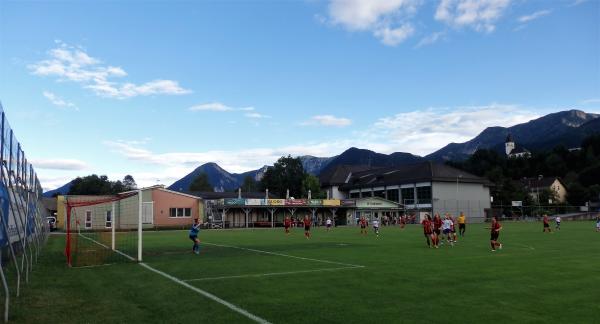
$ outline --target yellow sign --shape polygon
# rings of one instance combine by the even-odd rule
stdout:
[[[277,206],[285,206],[285,199],[268,199],[268,205]]]
[[[340,200],[338,199],[325,199],[322,201],[322,205],[325,206],[340,206]]]

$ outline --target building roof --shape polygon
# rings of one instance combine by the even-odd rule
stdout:
[[[184,193],[198,197],[207,200],[211,200],[227,198],[238,198],[238,192],[191,192],[189,191]],[[265,199],[265,192],[241,192],[241,198],[248,199]],[[273,194],[269,193],[269,198],[275,198]]]
[[[531,189],[547,189],[557,180],[561,183],[564,188],[565,186],[563,182],[562,182],[560,178],[556,177],[538,177],[534,178],[524,178],[522,181],[523,185]]]
[[[513,134],[509,133],[506,138],[506,142],[505,140],[506,143],[513,142],[514,142],[512,136],[512,135]]]
[[[525,153],[529,154],[530,152],[530,151],[523,147],[518,145],[516,145],[514,149],[511,150],[509,154],[511,155],[518,154],[525,154]]]
[[[351,177],[347,184],[342,185],[340,189],[347,190],[358,188],[372,187],[431,181],[436,182],[451,182],[472,183],[478,183],[491,186],[491,182],[484,178],[476,176],[445,164],[427,161],[417,163],[385,168],[381,168],[354,173]]]
[[[339,185],[346,184],[352,174],[359,172],[365,171],[369,170],[382,169],[382,168],[371,167],[367,165],[340,165],[333,168],[330,168],[326,170],[319,175],[319,180],[322,187],[326,186]]]

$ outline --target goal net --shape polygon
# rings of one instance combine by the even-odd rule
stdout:
[[[65,253],[68,265],[74,267],[94,266],[119,262],[134,261],[141,261],[141,196],[138,191],[134,191],[116,195],[100,196],[65,196],[66,220],[66,240]]]

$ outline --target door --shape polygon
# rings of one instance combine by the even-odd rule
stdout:
[[[145,224],[153,224],[153,202],[144,202],[142,206],[142,223]]]

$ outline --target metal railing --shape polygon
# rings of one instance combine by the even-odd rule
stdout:
[[[47,218],[48,214],[42,203],[42,188],[32,165],[28,161],[7,120],[1,104],[0,105],[1,120],[0,125],[0,249],[0,277],[3,288],[2,293],[4,300],[4,321],[7,322],[9,318],[10,297],[19,297],[22,284],[29,282],[29,275],[35,266],[42,249],[47,240],[49,229]]]

